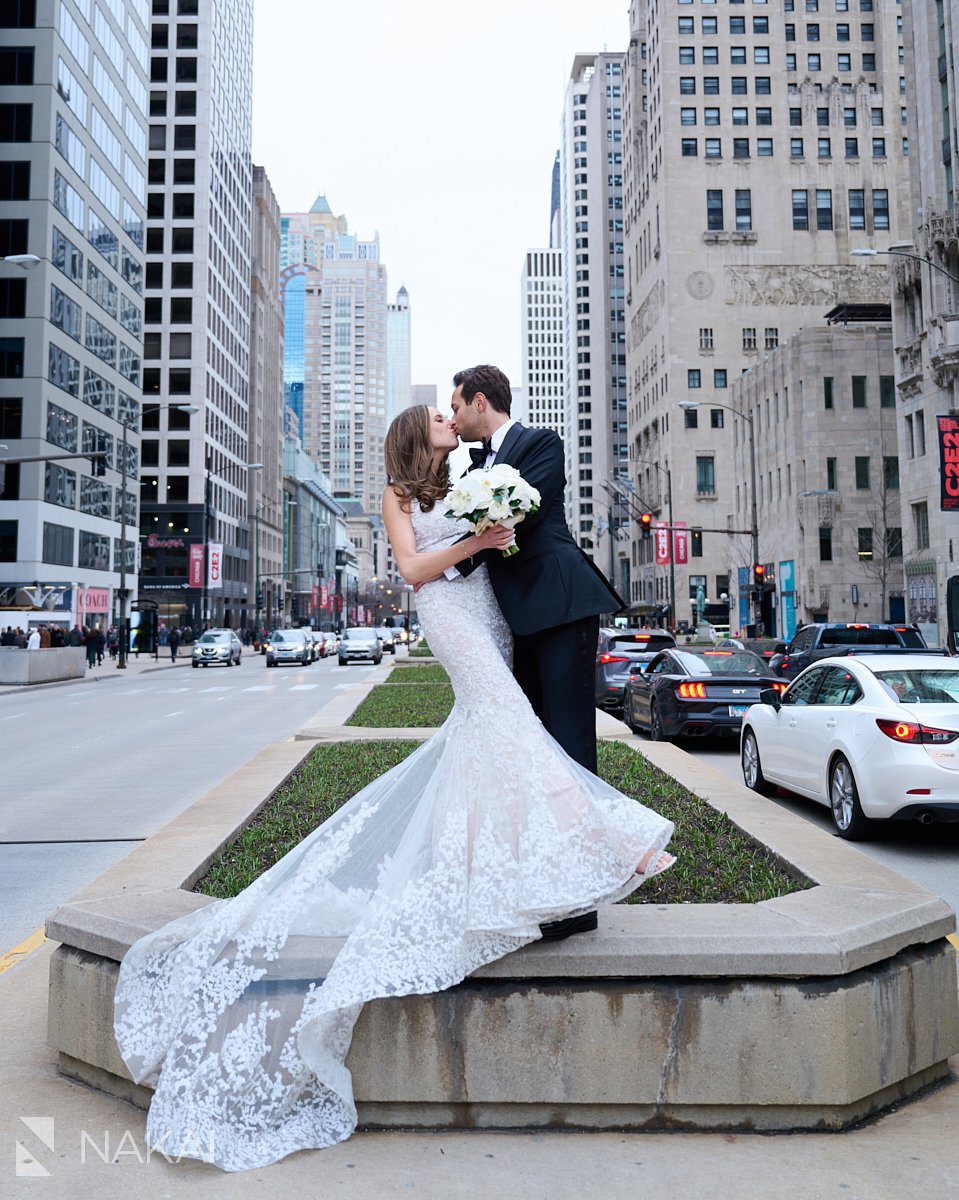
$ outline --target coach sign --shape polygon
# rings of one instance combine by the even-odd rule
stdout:
[[[950,414],[937,416],[937,435],[939,444],[941,471],[940,494],[940,509],[944,512],[959,512],[959,417]]]

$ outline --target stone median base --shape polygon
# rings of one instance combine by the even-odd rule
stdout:
[[[488,965],[445,993],[373,1001],[362,1011],[349,1056],[361,1124],[373,1128],[751,1129],[755,1130],[840,1129],[949,1075],[947,1060],[959,1050],[959,1009],[955,950],[948,942],[956,917],[944,902],[865,855],[701,764],[675,747],[641,743],[603,715],[599,732],[621,739],[720,811],[812,886],[759,904],[618,905],[601,909],[598,929],[557,942],[536,942]],[[244,828],[318,741],[380,737],[393,732],[347,729],[341,724],[381,676],[339,693],[297,739],[268,748],[57,910],[46,922],[47,936],[61,943],[51,960],[49,1038],[63,1073],[146,1107],[151,1092],[131,1082],[113,1037],[113,1001],[120,960],[137,938],[210,901],[190,890],[222,848]],[[305,938],[296,973],[322,979],[339,943]],[[407,730],[392,734],[415,737],[429,731]]]
[[[840,1129],[949,1075],[946,1056],[955,1046],[956,1013],[942,1014],[942,998],[956,995],[955,954],[945,942],[904,951],[876,967],[828,978],[711,980],[591,978],[469,980],[441,994],[374,1001],[366,1006],[357,1025],[349,1059],[361,1125],[371,1128],[749,1129],[753,1130]],[[146,1108],[151,1091],[130,1081],[111,1034],[117,963],[63,946],[53,957],[51,975],[51,1041],[58,1047],[61,1072]]]

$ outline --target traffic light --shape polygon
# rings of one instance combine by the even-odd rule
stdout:
[[[260,609],[264,608],[265,604],[264,600],[264,596],[262,592],[256,594],[256,608]]]
[[[642,531],[642,538],[647,539],[651,538],[652,520],[652,514],[648,512],[643,512],[640,516],[640,523]]]
[[[299,600],[298,595],[294,592],[291,597],[291,619],[299,619]]]
[[[755,564],[753,568],[753,574],[754,584],[756,587],[761,589],[765,583],[765,567],[761,564]]]

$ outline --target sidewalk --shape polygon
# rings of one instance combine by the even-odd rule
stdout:
[[[0,975],[0,1142],[0,1196],[14,1200],[28,1196],[73,1200],[135,1196],[140,1200],[259,1197],[268,1200],[296,1195],[334,1200],[388,1200],[406,1196],[437,1200],[527,1200],[578,1200],[597,1193],[605,1200],[633,1200],[651,1194],[659,1200],[812,1200],[831,1196],[848,1200],[949,1200],[957,1195],[955,1130],[959,1121],[959,1083],[955,1082],[845,1134],[753,1135],[734,1134],[424,1133],[357,1134],[341,1145],[320,1151],[304,1151],[268,1168],[233,1175],[191,1160],[170,1164],[158,1155],[147,1161],[143,1111],[58,1075],[53,1053],[45,1045],[47,974],[54,943],[48,942]],[[27,1176],[47,1173],[42,1184]]]
[[[100,682],[111,679],[128,679],[136,675],[188,666],[191,662],[191,647],[187,647],[186,654],[181,646],[176,662],[171,662],[169,648],[162,648],[158,659],[145,655],[138,657],[132,654],[128,656],[126,670],[120,670],[117,666],[117,661],[106,655],[102,664],[87,669],[84,677],[76,679],[29,685],[0,686],[0,695],[9,694],[31,695],[46,689],[71,686],[87,683]],[[253,655],[252,648],[244,652]]]

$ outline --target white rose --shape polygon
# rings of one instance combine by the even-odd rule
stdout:
[[[509,505],[499,500],[494,499],[488,507],[487,512],[488,517],[495,523],[503,522],[511,516],[511,509]]]

